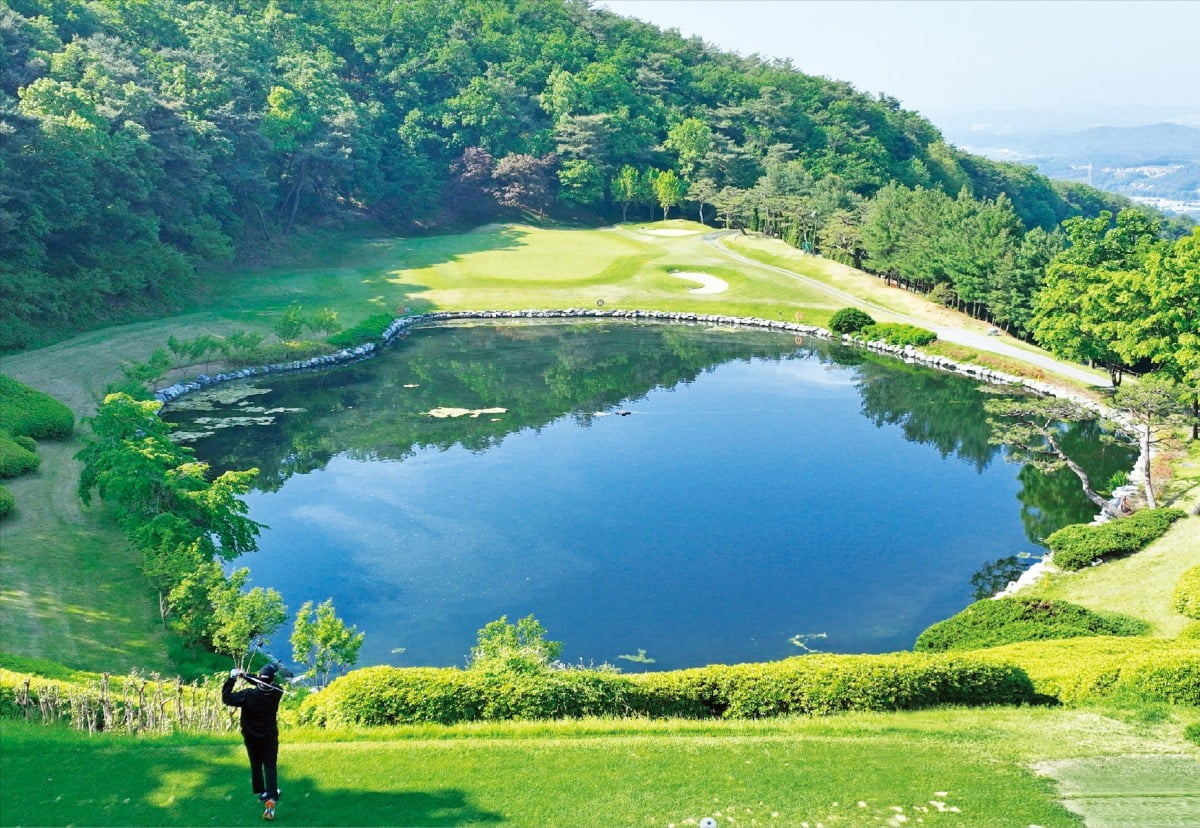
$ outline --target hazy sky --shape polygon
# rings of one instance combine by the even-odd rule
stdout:
[[[597,6],[697,37],[728,51],[791,59],[798,70],[850,82],[863,92],[885,92],[937,121],[957,113],[1003,110],[1111,112],[1116,122],[1119,112],[1140,106],[1181,113],[1173,119],[1187,121],[1186,112],[1195,113],[1200,126],[1200,0],[703,0],[594,0]]]

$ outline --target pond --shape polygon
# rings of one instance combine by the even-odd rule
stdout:
[[[922,629],[999,588],[1045,551],[1039,541],[1064,524],[1090,520],[1095,511],[1069,471],[1048,475],[1004,461],[1002,449],[989,445],[982,403],[993,390],[974,381],[820,340],[707,326],[606,321],[583,323],[478,323],[417,329],[368,360],[322,371],[265,377],[183,397],[163,414],[216,470],[260,468],[259,488],[246,497],[252,518],[265,524],[258,550],[235,563],[250,567],[252,584],[279,589],[290,609],[332,597],[340,616],[367,634],[359,665],[463,666],[480,627],[500,617],[537,616],[571,663],[615,665],[629,671],[777,659],[807,651],[880,652],[909,648]],[[1101,482],[1134,462],[1128,449],[1099,444],[1095,423],[1073,426],[1065,438],[1074,456]],[[288,657],[287,627],[276,638],[275,655]]]

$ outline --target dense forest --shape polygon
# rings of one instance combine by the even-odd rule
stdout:
[[[195,0],[5,0],[0,19],[0,351],[28,347],[82,328],[182,306],[206,265],[269,255],[288,236],[309,228],[362,220],[399,233],[441,231],[499,218],[550,218],[590,222],[678,215],[759,230],[926,290],[943,285],[941,298],[1020,332],[1027,329],[1032,285],[1061,244],[1056,228],[1063,219],[1126,207],[1124,200],[1081,185],[1050,181],[1026,167],[993,162],[950,147],[931,123],[885,95],[867,96],[846,83],[805,75],[786,62],[737,56],[575,0]],[[954,257],[973,257],[966,274],[921,255],[952,237],[965,240]],[[938,231],[914,247],[914,234]]]

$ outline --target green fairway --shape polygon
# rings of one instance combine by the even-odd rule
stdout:
[[[904,824],[980,826],[1070,826],[1082,823],[1056,802],[1053,783],[1027,767],[1031,756],[1052,760],[1109,753],[1172,757],[1185,750],[1165,726],[1136,728],[1076,711],[995,709],[843,716],[838,718],[714,723],[583,722],[410,728],[350,733],[283,732],[279,822],[298,825],[684,826],[711,815],[722,825],[898,826]],[[177,825],[245,824],[258,818],[238,737],[90,737],[61,730],[5,724],[2,807],[4,824]],[[1181,790],[1175,811],[1196,805]]]

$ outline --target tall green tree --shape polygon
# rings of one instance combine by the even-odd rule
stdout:
[[[1047,268],[1045,282],[1034,301],[1031,329],[1036,341],[1062,358],[1103,365],[1109,372],[1113,385],[1118,387],[1126,367],[1118,347],[1122,330],[1130,321],[1130,308],[1122,302],[1115,273],[1140,270],[1147,257],[1158,244],[1158,224],[1139,210],[1124,210],[1113,220],[1111,213],[1105,212],[1095,219],[1075,218],[1062,223],[1071,244],[1055,257]]]
[[[1149,508],[1158,508],[1157,499],[1152,473],[1152,454],[1156,446],[1172,438],[1170,431],[1182,424],[1184,407],[1183,401],[1184,393],[1177,383],[1168,376],[1145,375],[1136,383],[1125,383],[1114,395],[1113,403],[1117,409],[1125,413],[1136,426],[1141,447],[1143,481],[1146,500]]]
[[[1144,359],[1185,387],[1200,388],[1200,227],[1167,247],[1151,251],[1140,268],[1112,272],[1112,293],[1119,323],[1114,330],[1114,350],[1131,365]],[[1200,395],[1192,393],[1192,438],[1197,439],[1200,428]]]
[[[249,572],[243,569],[234,573],[228,581],[220,582],[210,592],[213,625],[212,644],[217,652],[230,656],[238,668],[246,671],[255,652],[266,652],[272,636],[286,623],[287,613],[281,596],[276,590],[256,587],[246,592],[241,591]]]
[[[682,120],[669,129],[664,146],[676,153],[681,173],[685,181],[693,184],[697,181],[700,164],[713,148],[712,131],[706,123],[698,118],[690,117]]]
[[[623,165],[611,184],[613,200],[621,205],[622,211],[622,222],[628,221],[628,209],[631,204],[646,199],[642,191],[643,179],[637,169],[630,165]]]
[[[332,674],[356,663],[366,634],[358,632],[356,627],[348,626],[337,615],[331,598],[314,608],[312,601],[306,602],[297,613],[291,638],[294,661],[306,665],[305,676],[315,681],[319,690],[327,685]]]
[[[687,191],[685,182],[672,170],[667,170],[659,173],[654,179],[654,191],[657,201],[663,212],[663,221],[667,220],[671,208],[682,204]]]

